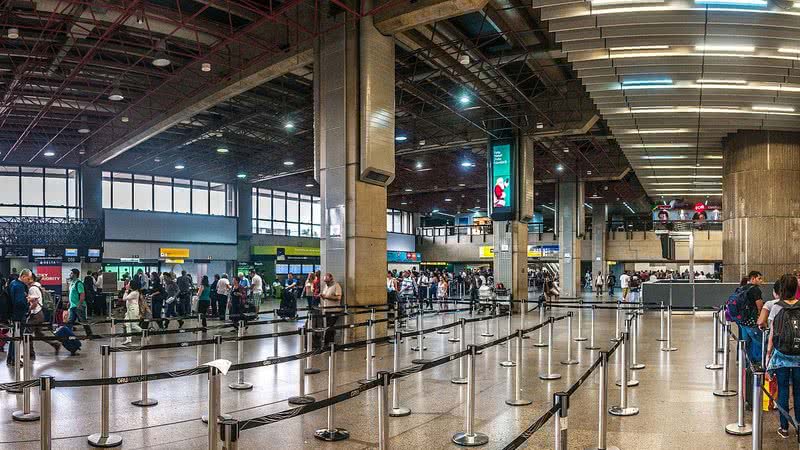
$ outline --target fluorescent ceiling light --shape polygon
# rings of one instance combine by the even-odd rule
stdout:
[[[564,167],[560,164],[556,166],[556,169],[558,172],[562,172],[564,169]]]
[[[768,4],[767,0],[695,0],[696,4],[724,5],[743,6],[758,6],[762,7]]]
[[[201,71],[204,72],[210,72],[212,68],[211,65],[211,63],[207,62],[203,62],[201,65]]]
[[[755,47],[751,45],[720,45],[704,44],[700,44],[695,46],[695,50],[700,51],[712,51],[735,52],[755,52]]]
[[[244,173],[239,173],[238,175],[237,173],[237,178],[242,179],[246,178],[247,175]]]
[[[645,45],[641,46],[636,46],[616,47],[612,47],[608,49],[611,51],[619,51],[642,50],[659,50],[668,49],[671,47],[668,45]]]
[[[221,154],[225,154],[229,153],[229,150],[227,148],[221,147],[216,149],[216,152]]]
[[[722,166],[708,166],[686,165],[655,165],[649,164],[651,165],[643,165],[643,167],[649,168],[654,170],[657,169],[722,169]]]
[[[633,129],[621,130],[614,133],[623,134],[675,134],[688,133],[692,131],[687,128],[673,128],[671,129],[667,128],[661,129],[658,128],[654,129]]]
[[[56,154],[52,151],[45,151],[44,154],[44,156],[49,157],[51,157],[55,155]]]
[[[620,147],[627,148],[688,148],[695,147],[695,145],[690,143],[656,143],[652,144],[625,144]]]
[[[696,192],[670,192],[660,193],[660,195],[665,196],[672,196],[693,195],[718,196],[722,196],[722,193],[708,193],[703,191],[700,191]]]
[[[453,200],[450,198],[445,198],[444,201],[446,202],[450,202]]]
[[[644,85],[648,86],[657,85],[670,85],[674,82],[668,78],[664,78],[662,79],[655,79],[633,80],[623,80],[621,84],[624,86],[640,86]]]
[[[755,111],[781,112],[794,112],[795,108],[790,106],[770,105],[755,105],[751,107]]]
[[[461,166],[466,168],[470,167],[474,167],[476,165],[472,162],[468,161],[465,161],[461,163]]]
[[[703,157],[706,159],[723,159],[723,156],[721,155],[707,155]]]
[[[289,130],[294,129],[294,124],[291,122],[287,122],[284,126],[285,129]]]
[[[644,155],[646,156],[641,156],[641,159],[652,160],[677,159],[685,159],[689,158],[685,155],[660,155],[650,156]]]
[[[704,185],[722,185],[722,182],[717,181],[717,182],[711,181],[713,182],[699,181],[695,181],[691,182],[661,182],[649,183],[650,185],[655,186],[683,186]]]
[[[314,184],[312,183],[308,183],[304,186],[307,187],[314,187]]]
[[[719,189],[705,189],[703,190],[691,188],[657,188],[653,190],[658,192],[665,191],[693,191],[714,192],[720,192],[723,190]]]
[[[666,179],[689,179],[702,178],[717,179],[721,179],[723,175],[648,175],[643,178]]]
[[[77,130],[78,133],[83,134],[88,134],[90,131],[90,129],[85,126],[83,126]]]
[[[465,95],[461,95],[459,98],[459,102],[464,105],[470,103],[470,99],[469,96]]]
[[[414,190],[410,188],[405,188],[404,191],[407,192],[411,192]]]
[[[177,170],[181,170],[185,168],[185,166],[180,164],[176,165],[173,167]]]
[[[591,0],[592,6],[617,5],[629,5],[643,3],[664,3],[664,0]]]
[[[733,79],[729,80],[723,79],[698,79],[696,82],[699,84],[737,84],[742,85],[747,84],[747,80],[737,79]]]
[[[401,142],[408,140],[406,136],[396,136],[395,139],[396,141]]]
[[[293,166],[295,163],[292,161],[285,161],[284,160],[283,165],[288,166]]]

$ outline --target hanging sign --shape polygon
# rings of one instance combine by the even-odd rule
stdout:
[[[514,204],[516,191],[515,166],[515,154],[516,146],[514,141],[509,139],[491,140],[489,144],[488,173],[490,177],[488,183],[491,211],[490,217],[494,220],[513,220],[515,216]]]

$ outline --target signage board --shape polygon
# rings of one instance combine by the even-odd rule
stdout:
[[[479,258],[493,258],[494,254],[494,250],[493,246],[480,246],[479,249]]]
[[[251,253],[252,255],[283,256],[320,256],[320,247],[304,247],[282,246],[253,246]]]
[[[490,177],[488,185],[490,192],[490,204],[491,210],[490,217],[494,220],[513,220],[515,216],[515,196],[516,192],[515,165],[515,154],[516,146],[514,140],[510,139],[492,140],[489,144],[488,173]]]
[[[160,258],[178,259],[182,259],[189,258],[190,252],[188,248],[160,248]]]
[[[398,251],[387,251],[387,263],[409,263],[420,262],[422,258],[421,253]]]

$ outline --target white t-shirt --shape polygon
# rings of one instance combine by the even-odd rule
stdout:
[[[620,280],[621,288],[628,288],[629,286],[629,284],[630,276],[626,274],[622,274],[620,277]]]
[[[338,282],[334,282],[331,286],[323,283],[323,287],[321,292],[322,304],[323,307],[333,307],[340,306],[340,301],[335,300],[331,300],[325,297],[333,296],[335,295],[341,298],[342,292],[342,288]]]
[[[255,293],[263,293],[263,281],[261,277],[257,274],[255,274],[252,279],[251,286],[252,292]]]
[[[123,295],[123,300],[125,300],[126,304],[126,306],[132,305],[134,304],[138,306],[139,302],[139,291],[135,290],[133,290]]]
[[[42,310],[42,294],[40,285],[37,281],[29,288],[28,297],[32,297],[36,299],[36,306],[31,309],[30,314],[32,315],[36,314]]]
[[[229,280],[225,278],[221,278],[217,283],[217,294],[219,295],[223,295],[227,296],[229,292],[230,288],[230,284]]]

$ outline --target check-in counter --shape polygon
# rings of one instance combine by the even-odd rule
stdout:
[[[671,305],[676,309],[706,310],[716,308],[724,304],[729,296],[739,285],[738,283],[724,283],[711,280],[699,280],[692,284],[687,280],[664,280],[666,281],[647,282],[642,285],[642,298],[644,302],[664,303],[664,305]]]

